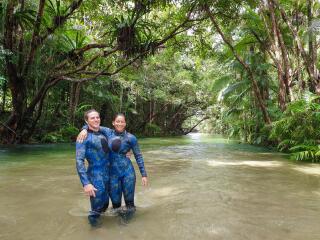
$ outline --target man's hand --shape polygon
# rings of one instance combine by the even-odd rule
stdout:
[[[129,160],[131,158],[132,154],[132,152],[130,151],[126,153],[126,156]]]
[[[148,181],[147,177],[142,177],[142,184],[143,186],[147,186],[148,182]]]
[[[87,137],[87,131],[88,130],[84,129],[78,134],[77,138],[77,142],[82,143]]]
[[[96,197],[95,191],[96,193],[97,189],[91,184],[88,184],[84,186],[84,191],[87,196],[89,196]]]

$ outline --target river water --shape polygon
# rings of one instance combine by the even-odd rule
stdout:
[[[320,240],[320,165],[304,164],[288,161],[287,156],[261,148],[246,145],[207,135],[193,134],[188,136],[176,138],[157,138],[141,139],[140,144],[144,155],[150,183],[146,188],[141,186],[139,173],[137,172],[136,202],[137,212],[133,219],[126,224],[118,217],[106,212],[101,228],[93,229],[88,225],[86,215],[89,208],[89,201],[84,195],[75,168],[74,145],[68,144],[22,146],[8,148],[0,147],[0,240],[55,240],[156,239],[217,239],[254,240],[261,239]]]

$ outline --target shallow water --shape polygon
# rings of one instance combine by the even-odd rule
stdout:
[[[22,240],[65,239],[69,240],[132,239],[233,239],[237,240],[262,239],[283,240],[320,239],[320,165],[302,164],[288,161],[285,155],[272,152],[266,149],[231,142],[221,138],[197,134],[191,134],[190,136],[175,138],[162,138],[142,139],[140,143],[145,159],[145,164],[148,171],[150,184],[146,189],[141,186],[140,177],[137,178],[136,199],[137,211],[135,217],[127,224],[123,224],[120,219],[108,211],[103,218],[102,228],[93,229],[88,225],[86,215],[89,208],[89,200],[83,195],[78,176],[75,170],[74,145],[70,144],[22,146],[8,148],[0,147],[0,240]]]

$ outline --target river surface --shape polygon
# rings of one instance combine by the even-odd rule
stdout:
[[[188,136],[176,138],[150,138],[140,140],[150,184],[147,188],[142,187],[139,172],[137,172],[136,202],[137,211],[134,217],[129,223],[125,223],[118,217],[107,212],[100,228],[95,229],[88,226],[86,214],[89,209],[89,201],[84,195],[75,169],[74,144],[69,144],[21,146],[8,148],[0,147],[0,240],[62,240],[151,239],[214,239],[257,240],[261,239],[282,240],[286,239],[295,240],[320,240],[320,165],[304,164],[289,161],[287,156],[264,149],[234,142],[208,135],[192,134]]]

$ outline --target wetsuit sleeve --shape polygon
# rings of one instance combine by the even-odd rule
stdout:
[[[86,141],[82,143],[76,143],[76,168],[82,184],[84,186],[88,184],[90,184],[90,182],[87,175],[87,171],[85,165],[85,161],[86,145]]]
[[[129,137],[132,150],[134,155],[139,168],[140,172],[142,176],[143,177],[147,177],[147,174],[144,165],[144,160],[139,147],[138,142],[136,137],[132,135],[132,136]]]
[[[110,128],[101,126],[100,127],[99,131],[108,139],[110,137],[112,130]]]
[[[100,126],[99,132],[100,132],[108,139],[112,131],[113,130],[107,127]],[[85,124],[82,128],[81,130],[85,130],[83,129],[87,130],[89,129],[87,124]]]

